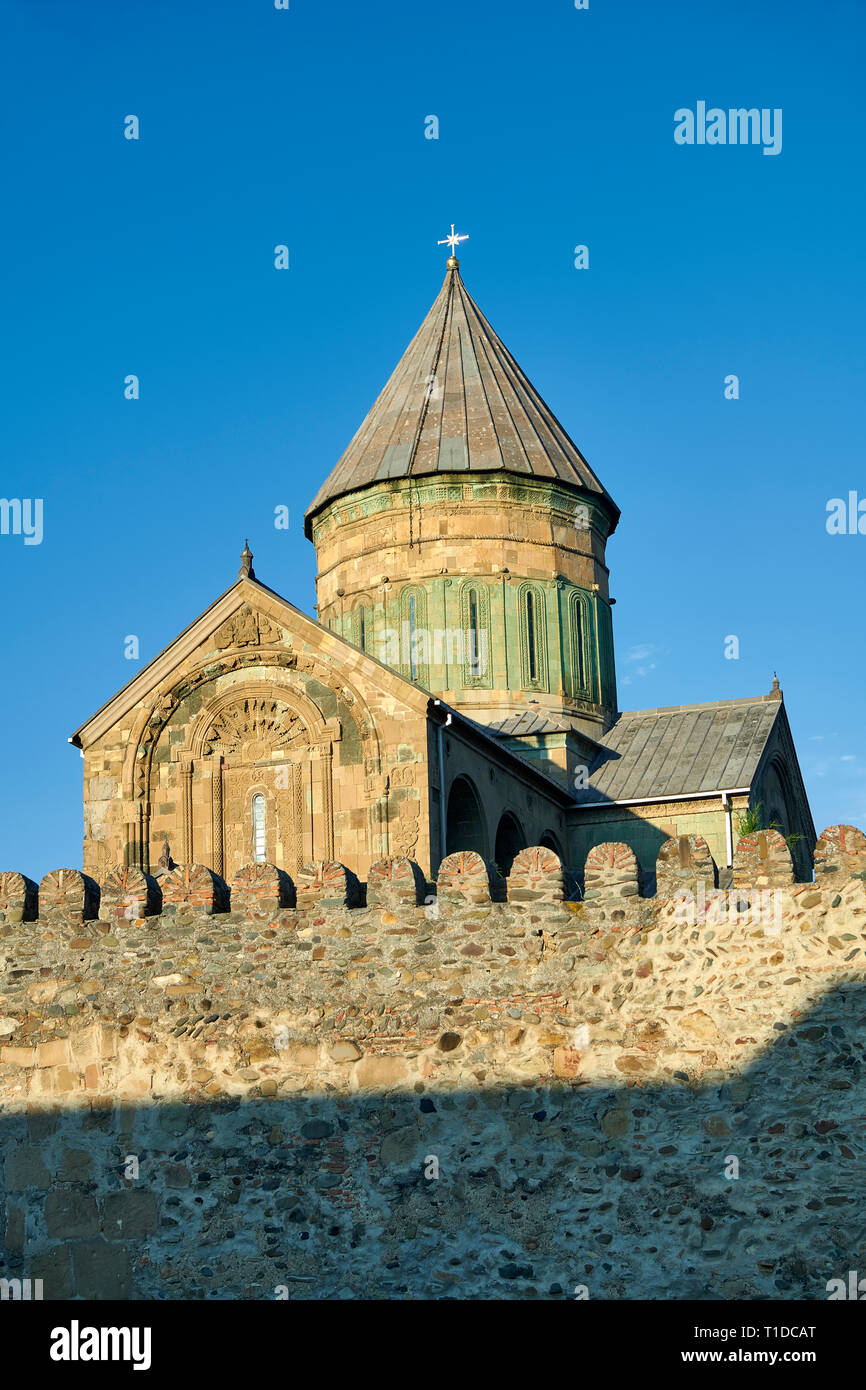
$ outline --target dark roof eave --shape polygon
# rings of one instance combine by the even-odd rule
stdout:
[[[570,809],[574,804],[573,798],[562,786],[533,764],[508,748],[495,738],[481,725],[463,715],[436,697],[431,697],[428,706],[428,718],[439,727],[445,727],[450,722],[451,726],[458,726],[470,742],[484,751],[495,752],[497,759],[506,761],[515,772],[529,779],[563,809]]]
[[[411,475],[413,479],[420,478],[459,477],[472,480],[504,474],[509,477],[562,487],[602,505],[606,511],[610,522],[608,537],[614,533],[621,517],[621,510],[606,490],[596,491],[579,484],[555,476],[549,477],[526,473],[520,470],[500,467],[488,469],[468,469],[418,470]],[[304,515],[304,533],[306,538],[312,541],[312,524],[315,518],[337,501],[379,487],[382,483],[406,481],[401,475],[393,479],[385,478],[368,480],[335,492],[325,497],[317,504],[311,504]]]

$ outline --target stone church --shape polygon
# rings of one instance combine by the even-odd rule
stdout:
[[[246,545],[237,580],[71,737],[84,756],[84,871],[100,880],[118,863],[153,870],[159,860],[203,864],[230,881],[241,865],[266,861],[293,875],[309,862],[339,860],[363,881],[374,860],[407,855],[432,879],[444,854],[475,849],[505,873],[519,848],[547,845],[579,874],[591,846],[615,840],[632,846],[650,892],[658,849],[670,836],[703,835],[722,874],[731,864],[739,813],[751,805],[789,836],[799,878],[810,878],[815,832],[778,681],[767,696],[621,713],[618,709],[606,545],[618,522],[620,509],[473,301],[452,254],[441,291],[362,425],[308,507],[304,527],[318,554],[316,621],[257,577]]]

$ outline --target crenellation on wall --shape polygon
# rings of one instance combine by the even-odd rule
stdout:
[[[658,873],[673,873],[677,889],[649,899],[620,891],[636,880],[618,845],[597,856],[596,897],[564,901],[562,865],[552,851],[533,849],[515,857],[507,901],[491,901],[485,862],[459,861],[438,897],[421,903],[414,869],[404,858],[380,864],[353,906],[347,869],[327,862],[309,866],[307,904],[281,906],[275,866],[252,864],[235,876],[227,911],[214,911],[218,884],[182,867],[159,875],[176,910],[134,917],[121,909],[146,905],[149,884],[119,869],[106,876],[98,918],[82,919],[83,885],[49,875],[48,910],[36,920],[0,916],[0,1081],[4,1128],[2,1276],[43,1278],[46,1298],[273,1298],[282,1284],[301,1297],[432,1296],[452,1288],[444,1274],[456,1267],[463,1297],[559,1297],[583,1281],[592,1297],[823,1298],[825,1279],[850,1263],[864,1152],[862,1006],[866,944],[866,880],[849,850],[815,884],[770,884],[756,846],[757,879],[728,892],[713,887],[701,844],[670,846]],[[735,1156],[743,1181],[727,1182],[723,1169]],[[830,828],[827,845],[860,843]],[[10,880],[7,904],[23,891]],[[791,1174],[779,1199],[779,1171]]]
[[[162,910],[163,902],[162,888],[155,878],[135,866],[116,867],[107,875],[101,886],[99,913],[101,919],[115,921],[135,919],[156,915]]]
[[[440,863],[437,876],[437,895],[444,902],[469,902],[479,904],[502,900],[505,895],[501,877],[493,864],[474,851],[460,851],[447,856]]]
[[[681,835],[667,840],[659,850],[656,869],[656,893],[660,899],[672,897],[678,892],[687,891],[696,893],[702,883],[705,890],[714,888],[718,882],[718,869],[705,839],[697,835]]]
[[[15,921],[33,921],[38,915],[38,885],[35,881],[20,873],[14,871],[0,872],[0,914],[4,920]]]
[[[737,888],[744,884],[754,884],[759,887],[778,887],[791,885],[794,880],[794,868],[789,847],[782,835],[776,829],[768,829],[744,836],[738,841],[733,858],[733,886]]]
[[[816,843],[814,856],[816,881],[827,881],[832,875],[841,879],[866,872],[866,836],[858,829],[849,825],[834,825],[824,830]]]
[[[326,860],[319,860],[303,865],[296,878],[297,910],[304,912],[332,907],[342,907],[351,908],[360,906],[363,897],[361,885],[356,875],[343,864]]]
[[[161,878],[162,900],[162,913],[167,914],[189,909],[194,909],[207,914],[224,912],[228,910],[230,893],[229,887],[221,877],[205,866],[198,864],[176,865]]]
[[[259,913],[274,913],[285,907],[295,907],[297,899],[295,884],[288,874],[274,865],[263,862],[255,862],[241,867],[233,877],[230,890],[231,905],[236,908],[242,908]]]
[[[48,872],[40,881],[38,899],[40,917],[45,919],[72,920],[79,922],[86,922],[97,917],[99,909],[100,890],[95,880],[77,870],[64,868]]]
[[[230,885],[207,866],[174,864],[151,875],[132,865],[109,870],[101,886],[88,876],[69,869],[50,871],[38,887],[22,873],[0,872],[0,923],[50,916],[60,921],[127,918],[197,908],[220,915],[236,905],[276,911],[296,907],[300,912],[339,905],[355,911],[367,905],[385,908],[463,901],[479,904],[533,902],[568,911],[579,906],[584,917],[618,931],[649,922],[668,897],[724,897],[723,875],[701,835],[672,837],[660,846],[654,878],[656,893],[645,894],[642,873],[633,850],[625,843],[607,842],[591,848],[580,876],[545,845],[519,850],[506,877],[474,851],[461,851],[442,859],[435,882],[428,882],[417,862],[403,855],[384,857],[371,864],[365,883],[348,866],[326,859],[305,862],[293,877],[274,864],[254,862],[240,867]],[[736,889],[750,885],[759,893],[795,885],[791,853],[785,839],[774,829],[741,838],[727,880]],[[818,885],[866,872],[866,837],[852,826],[829,826],[822,834],[816,856],[816,884],[797,884],[798,889],[814,893]],[[584,894],[575,886],[582,878]]]
[[[379,859],[371,865],[368,875],[366,897],[368,906],[389,909],[401,907],[413,907],[423,903],[427,895],[427,883],[418,865],[406,857]]]
[[[555,852],[545,847],[533,847],[519,851],[513,861],[507,879],[507,896],[509,902],[542,902],[559,905],[567,896],[566,876],[561,860]]]
[[[757,1051],[780,1007],[795,1008],[838,976],[859,977],[866,934],[866,884],[855,878],[840,895],[826,890],[807,908],[804,894],[786,894],[781,929],[754,923],[745,908],[719,922],[709,912],[692,927],[678,918],[676,904],[668,901],[652,927],[618,935],[566,913],[561,926],[523,906],[449,903],[438,919],[376,909],[328,909],[310,926],[291,908],[257,924],[241,908],[217,917],[196,910],[185,923],[150,918],[86,938],[26,933],[22,925],[2,929],[3,1005],[8,1031],[0,1057],[8,1080],[34,1092],[23,1073],[48,1071],[35,1087],[39,1094],[137,1093],[144,1081],[155,1096],[190,1093],[183,1067],[207,1058],[210,1075],[200,1094],[258,1095],[261,1080],[294,1086],[297,1064],[285,1047],[316,1048],[316,1068],[305,1084],[354,1088],[352,1063],[381,1053],[405,1058],[407,1078],[472,1086],[472,1066],[485,1065],[511,1081],[528,1067],[536,1075],[556,1076],[552,1047],[565,1046],[584,1025],[590,1029],[575,1072],[585,1080],[614,1079],[618,1073],[698,1076],[711,1061],[706,1046],[691,1048],[695,1011],[712,1020],[715,1061],[740,1055],[730,1031],[749,1037]],[[666,1046],[647,1048],[641,1029],[655,1017]],[[554,1044],[545,1040],[553,1023],[568,1032]],[[102,1043],[102,1032],[121,1048],[119,1061]],[[444,1033],[460,1037],[440,1049]]]

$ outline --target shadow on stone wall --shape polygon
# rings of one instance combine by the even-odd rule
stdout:
[[[573,1084],[490,1087],[479,1056],[478,1091],[424,1090],[287,1096],[239,1101],[121,1107],[96,1099],[91,1109],[39,1110],[1,1117],[5,1230],[0,1255],[2,1277],[42,1279],[44,1299],[256,1299],[293,1298],[572,1298],[582,1285],[591,1299],[824,1299],[827,1280],[866,1267],[866,1216],[863,1211],[866,1096],[863,984],[832,989],[812,1012],[794,1024],[775,1023],[775,1041],[748,1070],[731,1078],[709,1072],[699,1088],[674,1073],[669,1084],[598,1088]]]

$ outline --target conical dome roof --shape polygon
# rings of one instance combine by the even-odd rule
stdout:
[[[585,459],[502,343],[465,288],[456,259],[452,258],[439,294],[370,412],[306,512],[307,535],[313,515],[335,498],[387,479],[464,471],[475,473],[499,470],[551,480],[555,479],[606,499],[614,527],[620,512]]]

